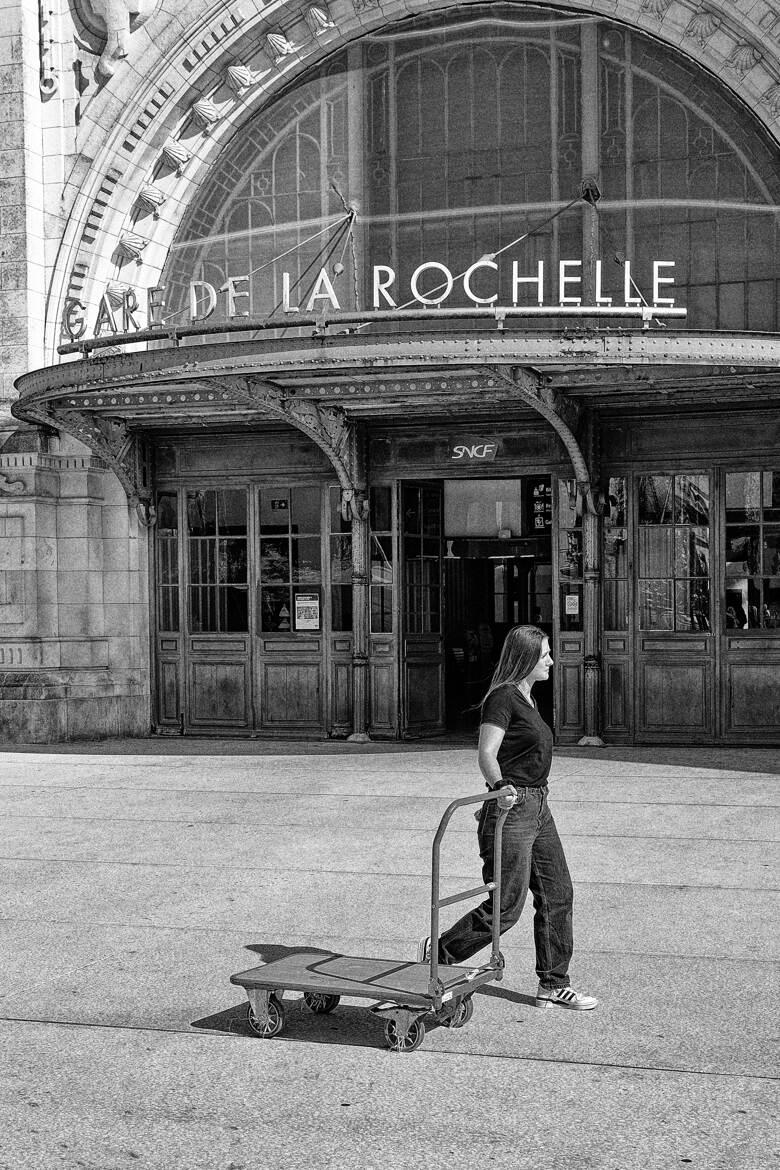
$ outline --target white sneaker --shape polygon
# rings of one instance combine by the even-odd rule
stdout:
[[[426,936],[417,943],[416,961],[419,963],[430,963],[431,955],[431,940],[430,936]]]
[[[595,997],[576,992],[569,986],[561,988],[545,988],[540,984],[537,991],[535,1006],[540,1009],[552,1004],[573,1010],[592,1010],[598,1005],[598,1001]]]

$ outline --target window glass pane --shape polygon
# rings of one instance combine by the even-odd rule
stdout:
[[[379,532],[386,532],[392,530],[392,516],[391,512],[392,490],[389,485],[379,485],[370,489],[370,519],[372,530]]]
[[[693,632],[710,630],[709,582],[701,580],[677,581],[675,585],[675,628],[679,631],[688,631]]]
[[[628,556],[627,528],[614,528],[605,532],[604,543],[604,574],[607,579],[614,578],[623,578],[627,576]]]
[[[334,632],[346,632],[352,630],[352,585],[337,585],[332,587],[331,594],[331,627]]]
[[[726,473],[726,523],[741,522],[748,522],[757,523],[760,518],[761,494],[761,474],[757,472]]]
[[[680,527],[675,529],[675,575],[681,577],[709,577],[709,528]]]
[[[420,494],[419,489],[408,488],[404,490],[403,505],[403,529],[405,533],[420,533],[421,529],[420,500]]]
[[[675,489],[675,523],[705,525],[709,523],[709,477],[704,475],[676,475],[674,479]]]
[[[664,475],[639,476],[638,488],[639,523],[643,525],[670,524],[673,518],[673,502],[672,493],[673,483],[672,476]]]
[[[724,601],[725,625],[726,629],[744,629],[749,628],[748,617],[749,602],[748,597],[748,581],[744,580],[731,582],[732,587],[726,589]]]
[[[371,585],[371,632],[376,633],[392,633],[392,591],[389,586],[379,585]]]
[[[669,580],[639,580],[638,586],[639,622],[641,630],[670,630],[674,629],[673,612],[673,582]]]
[[[441,497],[438,490],[423,489],[422,511],[423,533],[430,536],[441,536]]]
[[[291,531],[303,534],[312,534],[320,532],[321,524],[321,492],[319,487],[293,487],[291,491],[290,511],[291,521]]]
[[[220,607],[219,622],[221,631],[248,631],[248,593],[246,587],[224,586],[219,589],[219,603]]]
[[[626,581],[611,580],[604,583],[604,628],[611,631],[624,630],[628,628],[628,589]]]
[[[761,613],[761,626],[765,629],[780,629],[780,577],[763,580],[763,601]]]
[[[212,489],[202,491],[188,491],[186,496],[188,529],[191,535],[213,535],[216,531],[216,493]]]
[[[223,583],[245,583],[247,579],[247,549],[245,540],[232,539],[219,541],[219,581]]]
[[[158,540],[158,582],[163,585],[176,585],[178,581],[178,544],[174,539],[166,538]]]
[[[158,537],[174,535],[178,532],[178,521],[177,498],[176,493],[160,493],[157,498],[155,531]]]
[[[562,631],[582,631],[582,585],[568,585],[560,588],[560,627]]]
[[[371,559],[370,570],[371,582],[389,583],[393,580],[392,561],[392,538],[388,536],[382,537],[371,535]]]
[[[726,531],[726,547],[725,551],[726,571],[726,577],[744,577],[759,573],[759,527],[733,528],[729,527]]]
[[[775,576],[780,576],[780,527],[764,527],[763,534],[763,572],[768,575]]]
[[[260,522],[261,530],[269,534],[287,533],[289,529],[289,514],[290,502],[288,489],[261,489],[260,496]]]
[[[216,541],[201,539],[189,540],[190,574],[190,579],[193,584],[208,584],[216,582]]]
[[[286,539],[265,539],[260,541],[260,574],[261,580],[264,584],[275,581],[286,582],[290,580],[289,550],[289,543]]]
[[[266,632],[289,632],[291,628],[291,614],[289,588],[285,587],[274,586],[260,588],[260,628]]]
[[[763,519],[767,522],[780,522],[780,471],[763,472],[762,479],[762,491]]]
[[[665,578],[673,576],[673,529],[669,527],[643,527],[639,532],[639,572],[642,577]]]
[[[508,480],[469,479],[444,481],[444,532],[447,537],[474,537],[497,538],[500,529],[508,531],[515,537],[523,534],[523,483],[520,479]],[[527,531],[533,531],[533,515],[525,526]],[[545,500],[549,504],[549,496],[541,499],[542,515],[544,519]]]
[[[582,534],[577,531],[559,531],[558,537],[559,545],[559,577],[566,579],[579,579],[582,575]]]
[[[217,499],[217,517],[219,532],[223,535],[236,535],[245,534],[247,529],[247,494],[245,489],[221,489],[216,493]]]
[[[351,536],[346,535],[331,536],[331,563],[330,568],[332,582],[351,582],[352,574]]]
[[[627,522],[627,490],[625,477],[613,477],[609,479],[606,520],[606,525],[611,528],[625,529]]]
[[[158,607],[159,619],[159,630],[177,632],[179,628],[179,616],[178,591],[170,588],[161,588]]]
[[[319,583],[321,579],[321,543],[319,537],[298,538],[294,537],[291,541],[292,568],[291,581],[299,583]]]
[[[217,593],[216,586],[190,586],[190,631],[195,632],[215,632],[217,628]]]

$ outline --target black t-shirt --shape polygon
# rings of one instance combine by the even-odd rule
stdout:
[[[535,706],[531,706],[522,696],[514,684],[506,684],[499,687],[487,697],[482,708],[481,723],[488,723],[505,729],[505,734],[497,754],[497,760],[504,781],[522,786],[540,786],[546,785],[552,762],[553,733],[547,723],[543,720]]]

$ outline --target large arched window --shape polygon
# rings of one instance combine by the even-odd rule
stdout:
[[[236,135],[193,202],[172,247],[164,276],[169,314],[180,318],[189,310],[191,281],[205,281],[218,289],[231,277],[252,276],[236,306],[255,317],[273,313],[282,304],[282,272],[289,271],[293,303],[304,303],[324,258],[343,308],[371,306],[371,266],[385,263],[398,274],[391,294],[400,305],[410,300],[409,276],[421,262],[438,260],[456,274],[534,229],[499,258],[499,277],[483,270],[473,281],[477,296],[488,296],[499,285],[499,303],[511,303],[512,261],[523,276],[536,275],[538,261],[545,261],[545,304],[557,302],[557,261],[599,256],[604,260],[605,289],[622,302],[622,277],[613,259],[631,259],[638,286],[650,297],[652,260],[675,260],[675,298],[689,309],[688,329],[778,329],[778,216],[780,177],[776,150],[757,122],[723,86],[687,58],[641,34],[591,15],[555,14],[528,6],[498,4],[456,9],[395,25],[344,50],[248,122]],[[596,177],[601,193],[597,216],[582,201],[567,209],[586,174]],[[342,231],[346,204],[360,211],[352,239]],[[533,303],[537,293],[529,281],[520,291],[520,303]],[[447,304],[469,304],[457,283]],[[224,316],[228,298],[221,296],[213,320]]]

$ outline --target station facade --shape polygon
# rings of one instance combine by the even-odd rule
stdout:
[[[20,7],[23,226],[4,274],[8,414],[0,440],[0,716],[7,739],[44,740],[130,734],[398,738],[470,732],[507,629],[523,621],[548,631],[557,665],[539,704],[561,743],[776,743],[780,738],[780,435],[779,385],[780,19],[769,3],[700,6],[676,0],[630,3],[395,3],[189,5],[186,19],[149,4],[110,29],[95,4],[78,3],[47,42]]]

